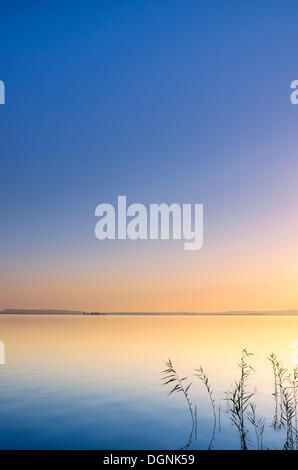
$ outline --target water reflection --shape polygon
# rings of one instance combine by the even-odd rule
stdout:
[[[184,447],[231,449],[240,447],[239,436],[227,412],[230,406],[225,391],[233,390],[234,380],[239,380],[238,359],[244,346],[254,354],[250,363],[255,371],[249,379],[249,388],[254,394],[255,409],[248,408],[257,421],[260,417],[266,419],[265,445],[271,448],[283,448],[286,429],[275,431],[271,425],[276,409],[275,393],[272,366],[266,358],[273,350],[283,368],[293,369],[293,354],[296,350],[291,347],[297,336],[298,317],[142,317],[18,316],[0,316],[0,337],[6,345],[6,364],[0,366],[0,448],[37,449],[177,449]],[[179,377],[191,377],[190,399],[194,416],[194,426],[182,392],[168,398],[168,391],[160,385],[160,374],[163,360],[170,357]],[[200,373],[200,365],[209,380],[214,404],[214,410],[203,377],[194,377]],[[251,433],[252,445],[257,448],[256,434]],[[287,399],[288,390],[278,397],[279,401]],[[253,424],[247,420],[247,426],[253,429]],[[291,439],[291,428],[287,432]]]
[[[227,405],[226,413],[230,420],[232,426],[236,429],[239,436],[241,450],[252,448],[259,450],[264,450],[264,435],[266,427],[266,420],[261,416],[257,416],[256,409],[256,404],[253,400],[257,393],[256,391],[252,392],[250,382],[251,376],[255,371],[251,364],[253,354],[244,349],[238,365],[240,377],[235,381],[231,389],[225,392]],[[269,429],[280,432],[279,437],[283,441],[282,450],[298,450],[298,412],[297,408],[298,402],[298,369],[297,365],[292,371],[284,367],[275,354],[271,353],[267,358],[271,364],[273,372],[274,399],[275,407],[273,422]],[[167,368],[162,371],[162,384],[170,387],[169,396],[176,393],[181,393],[185,400],[186,407],[191,417],[191,427],[189,439],[183,449],[188,449],[192,446],[195,429],[195,439],[197,439],[197,405],[193,404],[190,393],[193,382],[190,382],[190,377],[180,377],[177,372],[173,363],[170,359],[165,363]],[[211,437],[208,450],[214,449],[217,419],[216,412],[216,404],[208,376],[200,365],[193,376],[199,379],[204,385],[210,401],[213,417],[213,424]],[[253,431],[255,435],[255,446],[253,443],[251,437]],[[220,424],[217,432],[221,432]]]

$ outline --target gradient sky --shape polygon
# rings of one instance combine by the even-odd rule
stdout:
[[[296,1],[116,1],[83,1],[66,2],[11,1],[1,6],[0,31],[0,78],[6,84],[6,104],[0,106],[0,264],[0,308],[63,308],[106,311],[185,311],[262,310],[298,308],[298,182],[298,107],[290,104],[290,82],[298,78],[298,10]],[[205,243],[201,252],[185,252],[181,241],[100,241],[95,238],[95,207],[102,202],[116,203],[118,194],[125,194],[129,202],[204,203]]]

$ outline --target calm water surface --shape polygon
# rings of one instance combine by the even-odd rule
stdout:
[[[243,347],[253,352],[252,365],[255,370],[250,379],[251,389],[256,395],[257,412],[266,418],[265,445],[271,448],[281,448],[284,441],[284,434],[274,432],[271,427],[274,410],[272,372],[266,356],[274,351],[288,368],[294,368],[292,343],[298,338],[298,317],[261,316],[257,317],[221,317],[109,316],[97,317],[69,316],[1,315],[0,320],[0,339],[6,343],[6,365],[0,365],[0,449],[179,449],[187,443],[190,431],[190,419],[181,394],[168,395],[168,389],[161,385],[161,373],[164,361],[170,358],[182,376],[194,374],[193,369],[201,365],[208,374],[220,410],[221,432],[217,429],[214,447],[220,449],[239,449],[239,439],[226,414],[225,392],[239,375],[237,366]],[[208,447],[212,430],[212,414],[206,393],[201,383],[192,377],[191,397],[198,410],[198,434],[190,448],[204,449]],[[254,433],[250,432],[251,448],[255,445]]]

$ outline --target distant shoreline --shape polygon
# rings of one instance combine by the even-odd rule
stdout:
[[[44,310],[7,309],[0,311],[0,316],[3,315],[60,315],[71,316],[75,315],[88,316],[204,316],[208,317],[213,316],[298,316],[298,310],[268,311],[236,311],[214,312],[86,312],[80,311],[58,310]]]

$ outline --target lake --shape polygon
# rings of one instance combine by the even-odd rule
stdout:
[[[202,366],[209,378],[215,400],[216,418],[215,438],[212,444],[214,449],[240,449],[239,435],[227,412],[226,391],[230,390],[240,373],[238,365],[243,348],[255,354],[248,359],[253,369],[248,379],[248,389],[255,394],[256,414],[265,418],[264,446],[272,449],[284,447],[285,430],[274,431],[272,424],[275,408],[272,366],[266,357],[273,351],[288,369],[294,369],[297,357],[294,343],[298,337],[298,316],[198,316],[194,317],[172,316],[128,316],[0,315],[0,338],[5,344],[6,361],[0,368],[0,449],[179,449],[188,444],[190,449],[205,449],[209,448],[213,427],[212,407],[204,384],[194,376],[194,369]],[[189,390],[190,401],[197,411],[197,427],[189,444],[192,427],[190,414],[182,392],[169,395],[171,383],[166,386],[160,383],[167,359],[171,359],[179,377],[190,377],[183,383],[193,382]],[[256,448],[257,444],[254,430],[248,422],[248,448]]]

